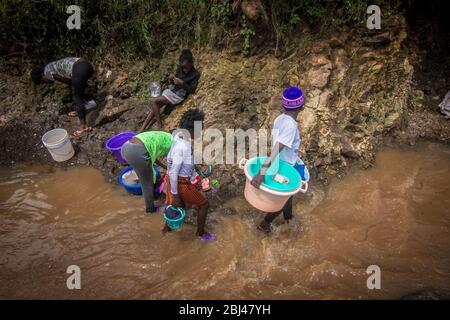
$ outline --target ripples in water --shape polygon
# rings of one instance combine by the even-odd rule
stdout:
[[[424,144],[413,150],[385,150],[379,153],[375,167],[369,170],[352,170],[345,179],[333,182],[326,190],[313,186],[308,196],[296,196],[295,204],[296,220],[288,225],[281,220],[275,222],[277,230],[268,238],[254,228],[263,215],[248,206],[242,197],[230,199],[211,215],[211,227],[218,236],[216,243],[204,243],[194,237],[195,226],[185,225],[181,231],[164,236],[160,232],[163,222],[161,215],[144,215],[142,199],[128,195],[120,187],[106,183],[99,172],[91,168],[72,168],[66,171],[34,166],[12,170],[3,168],[0,172],[0,298],[139,298],[162,299],[176,298],[233,299],[245,298],[294,299],[317,298],[394,298],[425,289],[450,291],[450,147],[436,144]],[[66,290],[66,267],[73,264],[79,265],[82,272],[82,290]],[[366,268],[373,264],[379,265],[382,273],[382,290],[368,290],[366,286]]]

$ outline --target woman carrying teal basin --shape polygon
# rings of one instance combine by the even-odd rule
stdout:
[[[266,178],[267,172],[272,163],[278,158],[290,164],[296,168],[300,168],[298,162],[298,156],[301,139],[297,121],[296,120],[299,113],[303,110],[304,102],[304,94],[298,87],[290,87],[284,90],[281,102],[284,112],[275,119],[272,132],[272,148],[270,156],[267,157],[258,173],[252,179],[251,183],[255,188],[260,188],[261,184],[266,182]],[[292,220],[292,201],[293,197],[291,196],[280,212],[267,213],[263,221],[259,224],[258,228],[267,233],[271,233],[271,223],[282,212],[286,221]]]

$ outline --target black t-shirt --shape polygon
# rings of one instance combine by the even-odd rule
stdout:
[[[169,88],[170,90],[180,97],[183,98],[188,95],[194,93],[197,87],[199,78],[200,78],[200,73],[193,67],[189,73],[184,73],[182,69],[178,66],[175,76],[185,82],[181,85],[176,85],[172,84]]]

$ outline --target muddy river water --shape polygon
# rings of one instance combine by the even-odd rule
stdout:
[[[297,196],[295,202],[296,220],[288,225],[276,220],[274,234],[266,237],[254,228],[263,215],[248,206],[242,197],[226,200],[221,208],[211,214],[210,227],[219,239],[212,244],[194,238],[195,226],[187,224],[179,231],[165,236],[161,235],[162,219],[161,214],[145,215],[141,198],[129,195],[120,187],[107,183],[99,172],[91,168],[75,168],[64,170],[30,166],[0,170],[0,298],[135,298],[154,299],[213,298],[334,299],[361,298],[367,299],[396,298],[414,292],[431,289],[450,291],[450,146],[428,143],[410,150],[385,149],[379,153],[374,168],[367,170],[353,170],[342,180],[336,180],[326,189],[313,187],[309,196]],[[68,290],[66,286],[66,268],[71,265],[79,265],[81,272],[81,290]],[[379,266],[381,273],[381,290],[368,290],[366,268],[371,265]]]

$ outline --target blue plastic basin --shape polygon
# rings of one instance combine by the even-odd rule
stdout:
[[[125,190],[131,194],[136,195],[142,195],[142,189],[140,183],[140,182],[136,185],[129,185],[124,182],[122,178],[124,174],[134,169],[130,166],[128,166],[128,167],[124,169],[119,173],[118,180],[117,180],[120,185],[125,188]],[[159,173],[155,165],[154,164],[155,173],[156,171],[156,175],[157,179],[159,177]]]

